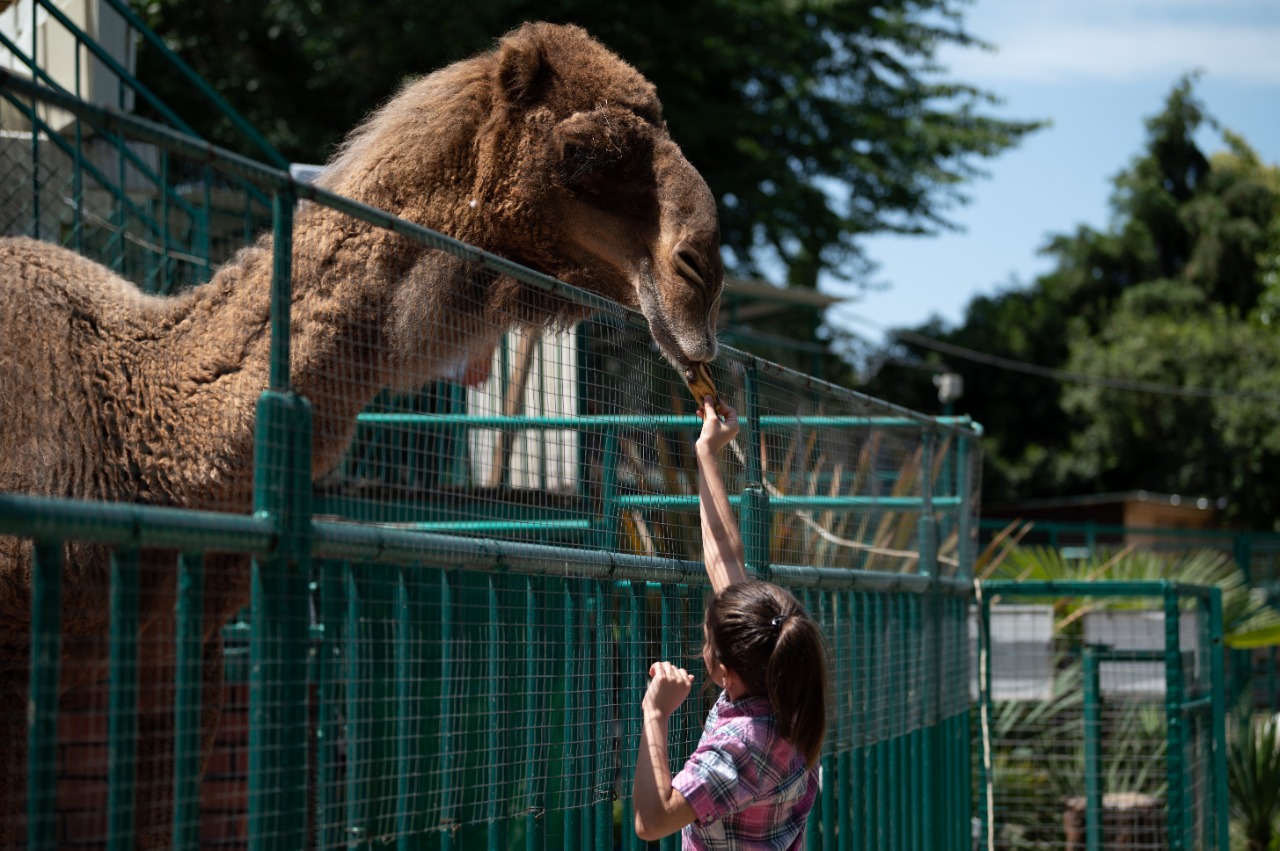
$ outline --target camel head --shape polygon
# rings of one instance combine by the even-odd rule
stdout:
[[[327,188],[432,228],[642,312],[661,351],[685,373],[716,356],[715,326],[723,280],[716,202],[708,187],[669,136],[653,85],[579,27],[530,22],[502,37],[495,49],[449,66],[410,84],[353,132],[319,181]],[[489,325],[544,325],[581,318],[582,310],[506,282],[483,295]],[[439,293],[401,293],[403,303],[433,304]],[[406,313],[400,318],[404,327],[422,327]]]
[[[493,113],[477,139],[480,203],[493,203],[489,246],[496,253],[642,312],[661,351],[679,369],[709,362],[716,354],[715,326],[723,280],[716,202],[708,187],[669,136],[653,85],[578,27],[528,23],[504,37],[492,57]]]

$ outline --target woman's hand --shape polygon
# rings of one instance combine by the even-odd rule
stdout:
[[[705,449],[715,455],[737,435],[739,430],[738,414],[735,409],[722,402],[718,413],[713,399],[708,395],[703,401],[703,407],[697,412],[704,422],[697,443],[698,449]]]
[[[652,678],[648,686],[643,702],[644,708],[658,712],[665,716],[671,715],[687,697],[691,689],[693,678],[684,668],[679,668],[667,661],[659,661],[650,666],[649,673]]]

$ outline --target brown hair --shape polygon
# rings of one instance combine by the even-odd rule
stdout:
[[[791,593],[771,583],[752,580],[729,585],[711,600],[706,613],[707,637],[716,660],[734,672],[750,695],[766,697],[772,706],[779,734],[803,754],[809,767],[816,765],[825,733],[827,694],[826,648],[821,630]]]

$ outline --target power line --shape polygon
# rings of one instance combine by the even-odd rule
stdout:
[[[959,358],[999,368],[1059,381],[1098,386],[1121,390],[1190,398],[1232,398],[1236,399],[1280,402],[1280,394],[1189,387],[1106,377],[1068,371],[992,355],[934,339],[911,331],[888,329],[865,317],[844,313],[846,317],[873,327],[896,339]]]

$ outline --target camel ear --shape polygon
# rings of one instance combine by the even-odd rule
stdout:
[[[497,69],[497,82],[501,98],[512,105],[528,106],[537,99],[541,85],[550,69],[541,39],[530,25],[526,25],[501,41]]]

